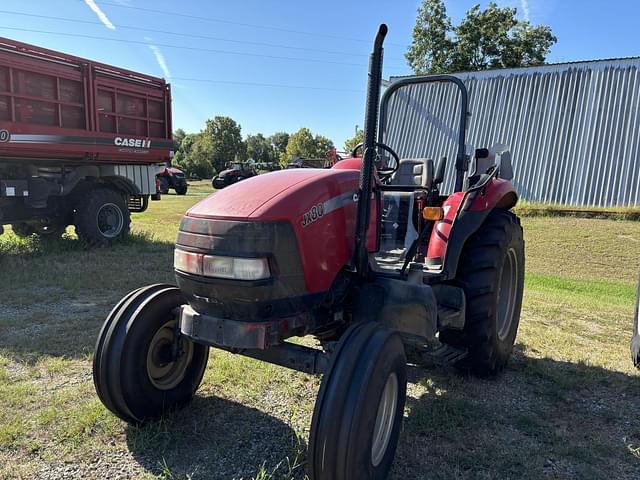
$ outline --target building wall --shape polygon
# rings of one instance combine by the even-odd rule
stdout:
[[[516,186],[523,200],[538,202],[588,206],[640,206],[640,58],[634,58],[457,74],[468,87],[471,115],[468,127],[467,141],[475,148],[487,147],[500,143],[511,146]],[[439,158],[445,154],[448,158],[448,189],[452,187],[456,132],[459,108],[456,88],[448,84],[429,84],[401,88],[392,96],[384,140],[404,158],[417,157]]]

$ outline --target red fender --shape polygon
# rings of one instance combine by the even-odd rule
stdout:
[[[510,209],[517,203],[518,197],[514,187],[510,181],[494,177],[482,190],[475,192],[457,192],[448,197],[443,204],[444,218],[436,223],[432,232],[427,251],[427,264],[432,266],[443,265],[447,273],[454,275],[457,268],[457,262],[465,242],[480,226],[490,211],[496,208]]]

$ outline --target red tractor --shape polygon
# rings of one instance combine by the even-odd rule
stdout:
[[[215,189],[221,189],[238,182],[257,175],[257,173],[251,166],[241,162],[231,162],[226,165],[226,169],[221,172],[212,178],[212,187]]]
[[[310,479],[384,478],[392,465],[403,416],[407,379],[406,345],[422,356],[483,376],[501,371],[510,356],[519,324],[524,278],[524,239],[519,220],[510,210],[517,202],[508,152],[476,151],[474,172],[467,171],[470,158],[466,153],[467,91],[458,78],[442,75],[403,79],[390,85],[381,100],[382,44],[388,28],[382,24],[375,40],[370,66],[364,142],[361,156],[343,160],[330,169],[295,169],[269,173],[232,185],[192,207],[182,219],[175,249],[175,273],[178,286],[157,284],[141,288],[125,296],[109,314],[99,335],[94,360],[94,381],[99,398],[118,417],[135,424],[149,421],[189,402],[202,380],[210,347],[323,376],[312,419],[307,458]],[[443,196],[439,190],[444,178],[444,160],[436,168],[430,159],[401,159],[383,141],[389,101],[397,90],[422,82],[450,82],[459,89],[460,110],[454,192]],[[287,341],[293,336],[313,335],[321,346],[313,347]]]

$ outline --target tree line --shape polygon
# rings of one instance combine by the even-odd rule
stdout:
[[[301,128],[296,133],[277,132],[270,136],[265,136],[261,133],[249,135],[243,139],[241,131],[241,125],[229,117],[217,116],[206,121],[205,128],[198,133],[187,134],[183,129],[177,129],[173,136],[174,150],[173,164],[191,175],[207,178],[223,170],[229,162],[238,161],[243,162],[251,159],[256,163],[284,166],[295,158],[325,158],[330,150],[334,148],[333,142],[325,136],[314,134],[307,128]]]

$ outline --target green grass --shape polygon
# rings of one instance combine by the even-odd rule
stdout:
[[[586,218],[598,218],[622,220],[640,220],[640,208],[636,207],[611,207],[585,206],[576,206],[560,204],[543,204],[523,201],[518,203],[516,210],[520,216],[574,216]]]
[[[161,202],[152,202],[147,212],[133,215],[133,237],[113,248],[88,250],[77,241],[71,227],[59,242],[15,238],[10,232],[0,238],[0,282],[3,300],[0,306],[0,478],[36,478],[47,470],[82,479],[126,475],[135,478],[185,479],[198,478],[272,479],[304,477],[307,432],[320,379],[220,351],[212,351],[202,387],[191,406],[144,427],[129,426],[109,413],[96,398],[91,377],[91,360],[95,339],[104,317],[122,295],[134,288],[154,282],[172,282],[172,253],[179,220],[189,207],[213,191],[207,180],[191,185],[188,196],[164,195]],[[444,368],[411,368],[405,420],[392,475],[393,479],[596,478],[636,479],[640,468],[640,377],[631,365],[628,350],[637,276],[640,265],[640,222],[577,218],[528,216],[523,219],[527,252],[527,272],[521,325],[514,354],[506,371],[495,379],[475,379]]]

